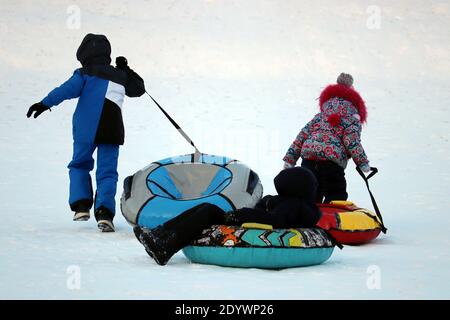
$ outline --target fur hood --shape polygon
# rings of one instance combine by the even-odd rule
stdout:
[[[338,84],[332,84],[334,85],[329,85],[324,89],[320,95],[319,100],[320,110],[323,111],[323,106],[325,102],[334,97],[338,97],[348,101],[352,103],[358,111],[360,118],[360,123],[365,123],[367,120],[367,112],[364,100],[362,98],[358,92],[352,88],[344,85]]]

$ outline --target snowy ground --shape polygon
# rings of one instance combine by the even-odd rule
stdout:
[[[240,0],[138,1],[2,1],[0,5],[0,102],[0,200],[3,212],[0,227],[0,298],[89,299],[334,299],[450,298],[450,219],[449,174],[450,148],[450,6],[448,1],[293,1]],[[203,152],[238,158],[252,167],[262,178],[266,193],[273,193],[272,179],[281,167],[281,158],[298,131],[317,110],[317,97],[321,89],[343,70],[355,76],[355,85],[367,102],[370,119],[363,133],[363,142],[372,164],[381,170],[371,183],[390,232],[369,245],[336,250],[330,260],[321,266],[273,271],[236,269],[192,264],[179,252],[166,268],[158,266],[147,256],[118,210],[116,234],[99,234],[94,222],[74,223],[67,205],[68,181],[66,166],[71,157],[71,117],[76,101],[67,102],[35,120],[25,118],[27,108],[68,77],[77,66],[75,52],[83,36],[88,32],[105,33],[111,40],[114,55],[127,55],[130,64],[146,79],[147,87],[191,136]],[[146,97],[126,101],[124,114],[127,136],[120,158],[120,180],[156,159],[191,152],[190,148]],[[347,174],[351,199],[365,208],[371,206],[364,184],[350,163]],[[367,285],[373,270],[379,271],[381,288],[374,289]],[[81,273],[79,290],[71,285],[73,270]],[[78,8],[81,20],[77,29]]]

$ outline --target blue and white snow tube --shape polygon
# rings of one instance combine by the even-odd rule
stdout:
[[[280,269],[284,268],[309,266],[321,264],[328,260],[334,251],[334,244],[325,231],[319,228],[304,228],[274,229],[270,226],[248,223],[241,226],[214,225],[207,229],[203,230],[202,234],[189,245],[183,249],[183,253],[192,262],[232,267],[249,268]]]
[[[261,197],[263,192],[262,185],[257,174],[248,167],[240,162],[226,157],[203,154],[188,154],[164,159],[154,162],[124,180],[124,191],[121,198],[121,211],[126,220],[133,225],[138,225],[149,228],[153,228],[177,216],[183,212],[201,203],[209,203],[214,204],[226,211],[232,210],[244,207],[253,207]]]

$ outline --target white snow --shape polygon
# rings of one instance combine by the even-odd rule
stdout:
[[[0,200],[2,211],[0,227],[0,298],[5,299],[218,299],[414,299],[450,299],[450,198],[448,194],[450,182],[450,4],[446,1],[322,1],[213,0],[159,1],[32,1],[2,0],[0,6],[0,102]],[[166,267],[157,266],[146,254],[117,208],[116,234],[101,234],[93,221],[74,223],[67,204],[68,188],[67,164],[71,158],[71,117],[76,101],[65,102],[37,119],[25,119],[27,108],[69,77],[78,65],[74,55],[82,38],[88,32],[105,33],[113,45],[113,56],[126,55],[131,66],[144,77],[148,89],[175,118],[203,152],[238,158],[260,173],[266,194],[275,192],[271,181],[282,166],[281,158],[298,131],[317,111],[317,97],[321,89],[343,71],[353,74],[356,87],[367,101],[369,120],[363,131],[363,143],[371,161],[381,171],[370,182],[390,231],[369,245],[336,250],[328,262],[319,266],[273,271],[229,268],[192,264],[179,252]],[[189,153],[191,149],[147,97],[125,100],[123,108],[127,142],[121,149],[119,170],[121,180],[151,162],[168,156]],[[346,171],[351,199],[361,206],[372,208],[364,183],[351,163]],[[81,276],[78,288],[73,272],[78,270]],[[379,289],[370,285],[378,273]],[[81,21],[77,30],[76,17],[79,8]]]

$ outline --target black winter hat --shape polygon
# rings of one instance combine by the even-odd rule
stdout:
[[[281,171],[274,179],[274,184],[277,191],[280,196],[291,197],[299,198],[308,202],[309,203],[315,203],[318,184],[317,180],[313,173],[309,169],[302,167],[293,167]]]
[[[76,55],[77,59],[83,66],[100,64],[103,65],[107,64],[108,66],[111,62],[111,46],[106,36],[89,33],[85,36],[80,45],[77,51]]]

